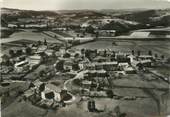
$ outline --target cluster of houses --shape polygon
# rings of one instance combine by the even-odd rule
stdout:
[[[104,50],[106,49],[100,50],[87,50],[85,51],[87,52],[83,53],[79,50],[72,50],[74,49],[65,50],[64,48],[60,48],[60,54],[61,54],[56,63],[56,64],[60,62],[60,61],[64,61],[63,64],[63,68],[67,71],[74,71],[74,66],[78,66],[78,70],[89,70],[93,71],[94,70],[98,71],[99,70],[103,70],[107,72],[111,71],[115,71],[117,73],[121,73],[125,74],[136,73],[137,70],[142,69],[145,67],[152,67],[153,65],[153,60],[155,59],[153,56],[149,55],[133,55],[130,53],[123,53],[115,52],[111,50]],[[68,54],[69,55],[68,57],[64,56]]]
[[[81,81],[79,85],[83,87],[82,91],[83,91],[82,95],[87,96],[94,97],[98,96],[103,97],[107,97],[111,94],[106,93],[109,89],[108,79],[106,78],[110,77],[121,78],[122,74],[124,76],[130,74],[137,74],[137,71],[142,70],[146,68],[152,67],[156,58],[151,55],[132,55],[132,53],[123,53],[115,52],[111,50],[107,50],[103,49],[104,50],[85,50],[85,52],[83,52],[79,50],[69,50],[65,51],[65,53],[69,53],[71,55],[67,58],[63,58],[63,56],[62,55],[58,61],[58,63],[61,59],[63,62],[63,72],[73,72],[77,71],[77,73],[81,72],[82,74],[78,76]],[[75,63],[78,67],[78,69],[74,69],[74,67]],[[100,88],[101,89],[102,87],[103,84],[103,89],[101,90],[97,91],[96,89]],[[92,90],[94,86],[95,90]],[[85,54],[89,53],[88,54],[88,55]],[[80,56],[75,56],[78,55]]]
[[[36,79],[38,80],[35,80],[32,84],[31,88],[24,93],[24,97],[25,101],[30,101],[34,104],[44,108],[60,108],[64,106],[66,105],[64,104],[68,104],[75,100],[74,99],[73,95],[68,92],[67,90],[61,89],[56,86],[50,82],[45,83],[40,81],[40,80]]]
[[[58,44],[54,45],[55,44],[51,45],[43,44],[38,45],[34,44],[28,44],[30,45],[26,45],[26,47],[22,47],[8,50],[10,52],[1,56],[1,60],[0,62],[2,66],[2,68],[6,69],[6,67],[10,67],[10,69],[13,65],[13,71],[14,69],[15,73],[24,73],[29,71],[32,70],[38,66],[43,62],[51,57],[56,56],[57,54],[57,52],[55,56],[56,49],[57,51],[60,48]]]

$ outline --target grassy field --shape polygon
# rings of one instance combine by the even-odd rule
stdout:
[[[44,41],[45,38],[47,41],[47,42],[56,43],[62,43],[54,38],[48,36],[40,32],[34,32],[31,30],[25,30],[25,31],[14,33],[12,35],[11,34],[9,38],[3,38],[1,39],[1,43],[6,43],[15,41],[19,40],[23,40],[24,39],[25,40],[38,41],[41,40],[39,41]]]
[[[141,52],[141,54],[148,54],[149,49],[150,50],[154,53],[152,54],[158,54],[158,56],[164,55],[166,57],[170,57],[170,41],[155,41],[157,40],[153,41],[138,41],[126,40],[114,41],[116,43],[116,45],[112,45],[112,43],[113,41],[108,41],[108,40],[106,41],[95,41],[97,42],[88,43],[80,45],[74,47],[72,48],[80,49],[84,48],[91,49],[111,49],[115,51],[126,52],[131,52],[131,50],[135,50],[136,51],[140,50]]]
[[[72,37],[72,36],[64,32],[56,31],[54,32],[64,37]]]

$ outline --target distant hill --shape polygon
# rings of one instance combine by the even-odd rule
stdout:
[[[162,25],[161,21],[162,22],[163,22],[169,26],[168,19],[167,18],[167,14],[170,14],[170,9],[167,9],[163,10],[149,10],[134,12],[129,13],[125,14],[120,14],[113,16],[116,17],[127,20],[139,22],[145,24],[149,24],[154,26],[157,25]],[[152,19],[156,18],[160,17],[161,17],[159,21],[158,19],[156,23],[155,20]],[[167,20],[165,20],[166,18]]]
[[[104,16],[108,16],[107,15],[96,10],[60,10],[58,11],[61,15],[72,16],[70,17],[74,19],[75,17],[75,19],[87,17],[88,18],[100,18]]]
[[[4,20],[8,22],[13,21],[17,21],[18,18],[31,18],[37,16],[41,16],[45,18],[46,17],[58,17],[60,16],[57,12],[53,11],[41,11],[25,10],[14,9],[6,8],[1,8],[1,16]]]
[[[1,8],[1,18],[5,21],[8,22],[13,22],[18,21],[18,18],[32,18],[36,19],[37,16],[43,19],[43,18],[52,17],[56,19],[56,21],[61,20],[61,22],[71,23],[75,21],[80,22],[80,19],[82,22],[86,22],[86,20],[93,19],[98,19],[106,17],[114,19],[120,19],[111,22],[102,27],[102,28],[107,29],[113,29],[122,32],[126,32],[127,30],[131,30],[143,28],[148,28],[160,26],[164,26],[165,27],[170,26],[170,9],[160,9],[156,10],[152,9],[137,9],[115,10],[111,9],[97,10],[70,10],[42,11],[24,10],[5,8]],[[5,25],[5,24],[3,21],[3,25]]]
[[[117,35],[121,35],[120,34],[129,32],[131,30],[142,29],[140,28],[144,28],[148,27],[144,24],[133,21],[131,21],[120,19],[116,19],[107,24],[102,27],[101,28],[101,29],[108,30],[116,30]]]

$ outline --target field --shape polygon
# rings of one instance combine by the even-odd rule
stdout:
[[[55,32],[55,33],[60,35],[64,37],[72,37],[72,36],[64,32],[56,31]]]
[[[48,43],[63,43],[57,39],[47,35],[41,32],[35,32],[32,30],[23,30],[25,31],[13,33],[9,38],[1,38],[0,42],[1,46],[0,51],[2,52],[0,53],[7,54],[8,54],[8,50],[11,49],[15,49],[20,48],[23,46],[21,45],[25,43],[28,44],[32,44],[37,42],[38,41],[42,41],[43,43],[44,39],[46,39]]]
[[[13,33],[9,38],[3,38],[1,39],[1,43],[6,43],[15,41],[19,40],[23,40],[24,39],[25,40],[38,41],[41,40],[39,41],[44,41],[45,38],[48,42],[55,43],[61,43],[61,42],[54,38],[48,36],[40,32],[33,32],[33,30],[23,30],[25,31]]]
[[[126,40],[119,40],[121,41],[117,40],[113,41],[107,40],[105,41],[101,40],[103,41],[98,41],[90,43],[88,43],[80,45],[74,47],[72,48],[80,49],[84,48],[91,49],[111,49],[118,52],[120,51],[121,52],[131,52],[133,50],[137,51],[140,50],[141,52],[141,54],[148,54],[149,49],[150,50],[154,53],[152,54],[158,54],[158,56],[164,55],[166,57],[170,57],[170,41],[156,41],[158,40],[152,41],[142,41]],[[117,44],[112,44],[114,42]]]

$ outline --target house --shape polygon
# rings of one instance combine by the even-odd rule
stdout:
[[[10,28],[15,28],[19,25],[15,24],[9,23],[8,26]]]
[[[133,55],[129,55],[126,57],[130,59],[130,63],[132,63],[134,59],[135,59],[137,58]]]
[[[27,57],[29,58],[29,64],[40,64],[43,60],[41,56],[37,55],[35,55]]]
[[[45,50],[45,54],[48,56],[53,56],[54,54],[54,50],[50,49],[46,49],[48,50]]]
[[[75,56],[76,52],[76,51],[72,49],[68,49],[67,52],[68,53],[72,56]]]
[[[66,48],[65,47],[61,47],[59,50],[60,54],[61,52],[63,56],[66,52]]]
[[[95,70],[102,70],[103,69],[107,71],[113,71],[117,68],[118,62],[114,61],[112,62],[106,62],[98,63],[94,63],[95,65]]]
[[[56,87],[56,86],[50,83],[46,83],[48,84],[45,84],[45,88],[43,92],[41,92],[41,95],[42,99],[47,100],[54,100],[59,102],[60,101],[61,101],[60,95],[61,89]]]
[[[44,100],[49,100],[53,101],[54,100],[59,102],[60,100],[60,94],[50,90],[46,90],[42,92],[41,93],[41,98]]]
[[[104,49],[97,49],[97,54],[100,56],[104,56],[106,50]]]
[[[130,58],[126,56],[126,54],[121,53],[117,53],[115,57],[116,59],[119,63],[122,62],[122,63],[125,62],[130,63],[131,59]]]
[[[8,55],[0,53],[0,63],[4,63],[2,62],[6,63],[10,58]]]
[[[107,93],[105,92],[107,91],[90,91],[90,97],[108,97]]]
[[[118,66],[123,68],[127,68],[129,65],[129,63],[118,63]]]
[[[114,30],[96,30],[95,32],[99,34],[99,36],[104,37],[114,37],[116,33],[116,31]]]
[[[82,69],[86,69],[89,64],[89,62],[87,61],[80,61],[79,64],[79,68]]]
[[[152,60],[153,60],[153,56],[149,55],[140,55],[138,58],[141,60],[149,60],[147,59]]]
[[[59,31],[66,31],[68,29],[65,27],[57,27],[59,28],[55,28],[52,30]]]
[[[62,56],[62,52],[61,54],[58,50],[56,53],[55,51],[55,56],[57,57],[61,57]]]
[[[124,71],[114,71],[115,75],[118,76],[126,75],[126,72]]]
[[[73,62],[71,61],[65,61],[64,64],[63,68],[65,69],[63,70],[72,70],[73,68]]]
[[[140,63],[145,67],[151,67],[152,65],[152,61],[148,59],[149,60],[141,60]]]
[[[106,57],[98,56],[94,58],[93,61],[96,62],[106,62],[107,57],[106,59]]]
[[[47,50],[47,46],[43,45],[38,47],[36,52],[34,52],[38,54],[39,53],[45,52]]]
[[[29,67],[29,63],[28,60],[25,60],[14,64],[14,67],[17,72],[23,72],[23,70],[27,70],[25,69]]]
[[[87,70],[95,70],[95,64],[93,63],[89,64],[86,64],[85,66]]]
[[[132,67],[128,66],[130,67],[125,67],[124,70],[126,73],[127,74],[135,74],[136,72],[136,70]]]
[[[35,88],[39,88],[41,84],[42,86],[43,82],[41,82],[41,81],[37,79],[37,80],[34,81],[33,84],[35,87]]]
[[[92,81],[84,80],[83,79],[82,83],[81,83],[84,88],[88,88],[89,89],[92,83]]]

